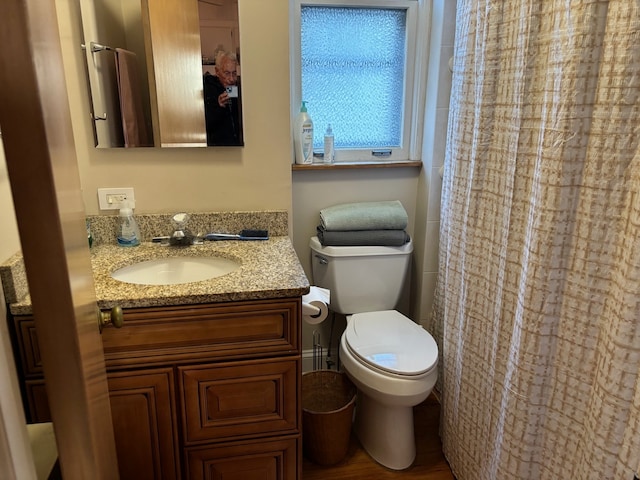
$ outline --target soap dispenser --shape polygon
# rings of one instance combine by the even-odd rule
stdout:
[[[127,201],[119,211],[119,225],[117,237],[117,244],[124,247],[132,247],[140,244],[140,232],[136,221],[133,215],[133,211]]]
[[[313,122],[307,110],[306,103],[307,102],[303,101],[298,115],[295,122],[294,138],[295,154],[295,163],[300,164],[311,164],[313,161],[313,149],[314,131]]]

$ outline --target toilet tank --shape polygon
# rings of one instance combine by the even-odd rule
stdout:
[[[413,248],[411,241],[400,247],[374,246],[322,246],[317,237],[312,237],[310,241],[313,281],[316,285],[330,290],[330,309],[338,313],[345,314],[394,309],[399,300],[409,266]]]

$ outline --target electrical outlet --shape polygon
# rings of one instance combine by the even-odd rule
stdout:
[[[127,199],[127,195],[125,194],[119,194],[107,193],[106,196],[108,205],[111,206],[115,204],[117,205],[124,204],[124,203]]]
[[[98,192],[99,208],[102,210],[118,210],[128,204],[128,207],[135,208],[135,203],[134,188],[98,188]]]

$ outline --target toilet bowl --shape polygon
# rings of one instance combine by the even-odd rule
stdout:
[[[355,432],[363,447],[375,461],[393,470],[402,470],[410,467],[415,458],[415,439],[413,421],[413,407],[426,399],[436,383],[438,351],[436,343],[429,333],[410,319],[393,309],[398,301],[408,269],[412,248],[411,241],[400,247],[374,246],[322,246],[317,237],[312,237],[310,243],[314,283],[331,291],[330,310],[347,316],[347,325],[340,342],[340,360],[345,371],[358,390],[355,417]]]
[[[354,428],[358,438],[369,455],[379,463],[391,469],[400,470],[408,468],[415,460],[415,440],[413,420],[413,407],[425,400],[431,392],[437,379],[437,346],[433,338],[421,327],[395,310],[355,314],[348,317],[347,327],[341,339],[340,348],[340,359],[347,374],[358,390]]]

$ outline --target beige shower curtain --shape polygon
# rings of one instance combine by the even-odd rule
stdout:
[[[454,71],[442,200],[439,279],[431,328],[441,347],[442,446],[458,480],[632,480],[640,465],[640,0],[607,1],[585,0],[458,0]]]

